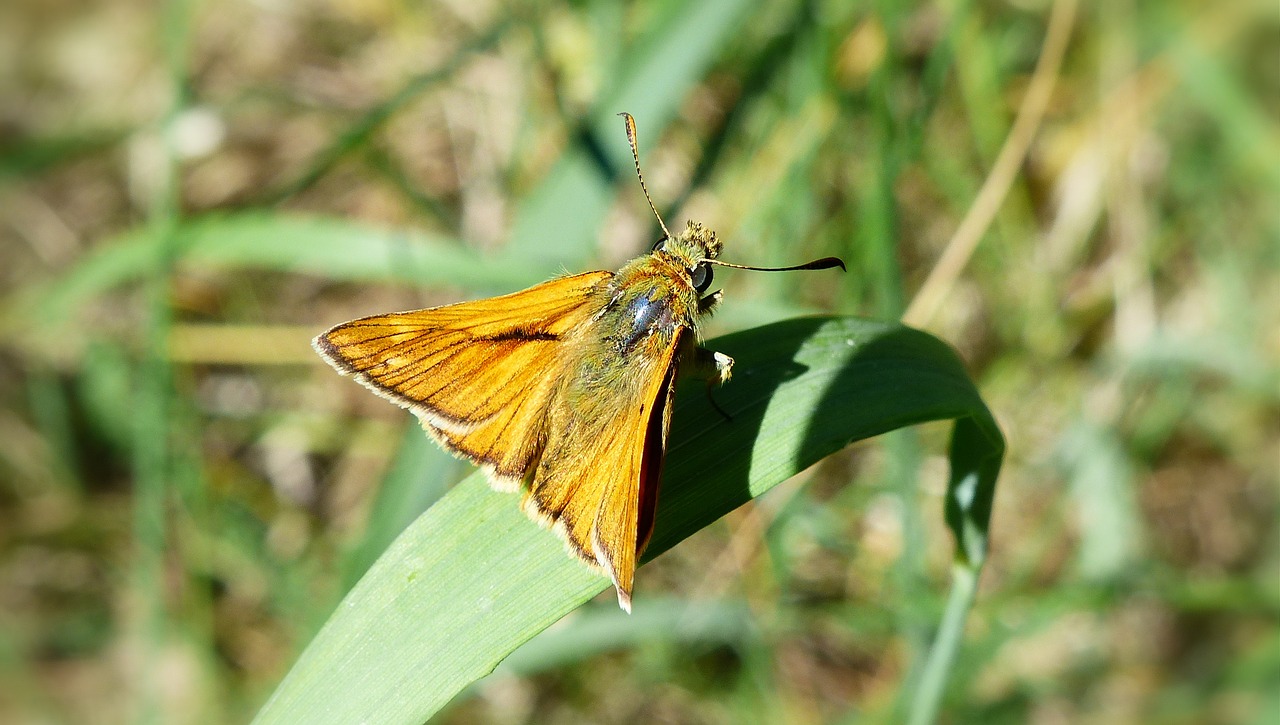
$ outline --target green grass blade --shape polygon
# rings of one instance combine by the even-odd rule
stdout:
[[[928,725],[935,723],[949,672],[958,650],[968,612],[972,606],[977,590],[978,572],[976,568],[958,562],[952,569],[952,587],[938,632],[925,663],[919,684],[912,699],[909,720],[910,725]]]
[[[77,132],[24,138],[19,141],[0,140],[0,182],[7,182],[31,177],[63,164],[88,156],[109,151],[128,136],[128,132],[121,129],[106,128],[102,129],[88,129]]]
[[[681,393],[673,426],[656,529],[646,560],[659,554],[736,507],[851,442],[928,420],[958,419],[950,456],[953,468],[947,515],[961,542],[961,561],[975,570],[985,549],[985,532],[1004,442],[977,392],[951,348],[927,334],[894,324],[847,318],[800,318],[728,336],[708,344],[736,358],[734,381],[715,392],[718,403],[734,417],[726,423],[695,388]],[[466,479],[409,527],[351,591],[260,712],[256,722],[423,722],[471,683],[489,673],[516,648],[607,587],[607,580],[566,555],[558,538],[524,518],[513,495],[492,492],[478,473]],[[635,602],[638,612],[646,606],[643,577]]]
[[[254,269],[317,275],[331,280],[397,282],[406,284],[451,283],[474,289],[507,290],[545,280],[560,271],[559,266],[503,263],[489,260],[449,238],[380,228],[342,219],[285,215],[266,211],[231,214],[215,214],[180,222],[173,231],[179,268]],[[25,291],[20,298],[3,300],[4,327],[21,324],[38,332],[62,323],[101,294],[123,284],[143,280],[156,263],[157,250],[150,229],[130,231],[106,243],[56,282]]]
[[[568,625],[545,630],[516,651],[502,662],[499,672],[525,676],[580,663],[603,653],[633,648],[656,642],[676,643],[685,650],[715,644],[740,646],[758,635],[756,621],[744,601],[689,601],[655,597],[646,602],[646,606],[630,615],[614,606],[584,608]]]
[[[466,463],[454,457],[425,436],[417,426],[406,427],[405,435],[391,467],[383,478],[373,505],[365,531],[358,544],[344,555],[341,563],[343,590],[349,590],[402,531],[425,510],[447,492],[450,484],[461,478]]]

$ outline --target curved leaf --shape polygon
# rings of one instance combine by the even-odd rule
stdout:
[[[766,326],[711,341],[708,346],[736,357],[735,378],[716,392],[716,401],[734,417],[726,422],[697,390],[684,390],[677,401],[655,534],[646,558],[656,556],[732,509],[855,440],[928,420],[956,419],[947,515],[961,543],[959,560],[974,572],[984,550],[990,505],[1004,448],[1000,433],[953,351],[934,337],[899,325],[852,318],[802,318]],[[483,677],[517,647],[607,587],[609,581],[569,557],[558,539],[523,516],[513,495],[491,491],[478,473],[464,480],[405,531],[351,591],[257,716],[260,723],[423,722],[471,682]],[[643,610],[645,594],[641,585],[634,606]]]

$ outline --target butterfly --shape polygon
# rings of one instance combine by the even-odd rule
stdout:
[[[553,529],[576,557],[606,574],[615,586],[620,607],[630,613],[635,569],[653,531],[661,473],[678,377],[691,374],[722,383],[730,379],[733,359],[699,347],[699,320],[721,300],[721,292],[706,293],[712,282],[712,265],[769,271],[845,267],[839,259],[829,257],[789,268],[746,267],[718,261],[722,246],[714,231],[691,220],[680,234],[671,235],[648,194],[640,168],[634,118],[624,113],[627,134],[641,187],[664,234],[651,251],[614,272],[596,271],[554,279],[512,294],[413,311],[369,316],[338,325],[315,338],[312,346],[334,368],[415,414],[428,434],[448,450],[481,466],[495,489],[523,492],[522,508],[531,518]]]

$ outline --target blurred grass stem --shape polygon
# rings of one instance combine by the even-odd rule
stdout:
[[[968,615],[974,601],[980,569],[975,565],[958,561],[952,568],[952,584],[942,621],[932,646],[914,697],[908,722],[912,725],[928,725],[936,721],[951,667],[955,659]]]
[[[1077,0],[1055,0],[1051,12],[1042,52],[1013,125],[988,176],[968,212],[902,317],[904,323],[914,326],[925,326],[934,316],[970,259],[1004,201],[1021,167],[1042,120],[1060,71],[1078,6]]]
[[[145,651],[138,679],[137,708],[139,722],[160,722],[165,720],[159,671],[167,620],[165,600],[166,504],[172,469],[169,423],[172,400],[172,370],[167,358],[168,339],[172,323],[170,301],[171,273],[177,253],[175,241],[180,214],[180,192],[177,157],[171,134],[172,125],[185,106],[189,20],[190,9],[186,0],[170,0],[159,19],[170,80],[171,104],[158,130],[163,151],[148,220],[149,230],[158,253],[146,284],[146,328],[136,391],[136,411],[133,452],[136,486],[133,531],[136,549],[131,592],[138,625],[138,644]]]

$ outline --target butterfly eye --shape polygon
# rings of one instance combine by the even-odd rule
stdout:
[[[709,265],[704,263],[696,265],[691,273],[693,286],[698,293],[705,292],[712,282],[713,274]]]
[[[668,238],[664,237],[655,242],[651,249],[651,252],[655,252],[660,250],[664,248],[667,239]]]

